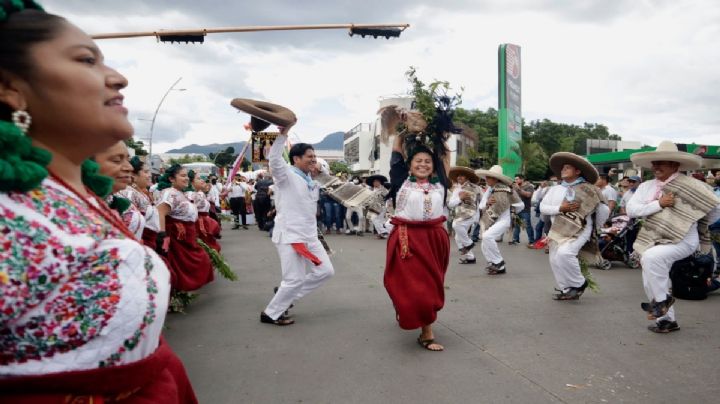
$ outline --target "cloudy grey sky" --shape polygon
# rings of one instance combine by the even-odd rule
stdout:
[[[718,0],[453,0],[449,1],[369,0],[364,1],[276,0],[252,1],[42,0],[46,10],[62,15],[89,33],[252,25],[350,23],[408,23],[412,26],[396,40],[350,38],[345,31],[306,31],[209,35],[202,46],[157,43],[153,37],[97,41],[110,64],[127,76],[131,85],[124,91],[138,139],[148,137],[152,114],[165,91],[181,76],[183,92],[171,92],[157,117],[152,151],[159,152],[182,145],[246,140],[248,135],[241,126],[249,119],[228,105],[232,97],[257,98],[286,105],[296,112],[300,121],[292,132],[303,141],[316,142],[330,132],[348,130],[359,123],[373,121],[380,97],[407,93],[408,85],[403,73],[411,66],[417,67],[421,80],[447,79],[456,88],[464,87],[463,108],[497,108],[497,46],[505,42],[522,46],[523,92],[523,115],[526,120],[544,119],[579,124],[586,122],[603,123],[626,140],[637,140],[655,146],[660,140],[720,144],[720,7]]]

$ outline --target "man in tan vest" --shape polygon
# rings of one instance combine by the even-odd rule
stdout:
[[[631,160],[635,165],[652,170],[656,178],[642,183],[627,203],[626,212],[632,218],[645,218],[634,245],[635,254],[640,254],[644,288],[650,302],[641,304],[642,309],[648,313],[648,319],[657,321],[647,329],[657,333],[667,333],[680,329],[675,319],[673,303],[674,299],[670,294],[671,282],[668,274],[674,262],[686,258],[699,249],[704,252],[710,251],[710,245],[708,225],[720,218],[720,200],[714,194],[711,188],[702,182],[686,176],[680,172],[700,168],[702,161],[701,156],[678,151],[677,146],[669,141],[662,141],[655,151],[636,153],[631,156]]]

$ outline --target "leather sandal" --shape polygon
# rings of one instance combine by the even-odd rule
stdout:
[[[425,349],[434,352],[440,352],[444,350],[444,347],[440,349],[431,349],[429,346],[435,343],[433,339],[423,339],[419,336],[417,339],[418,344],[424,348]]]

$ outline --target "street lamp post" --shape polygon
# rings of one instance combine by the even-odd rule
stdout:
[[[166,98],[170,92],[174,90],[179,91],[185,91],[185,89],[175,89],[174,87],[181,81],[182,77],[180,77],[170,86],[161,99],[154,113],[151,123],[149,138],[149,158],[151,170],[152,172],[153,164],[153,154],[152,150],[153,134],[155,122],[160,108]]]

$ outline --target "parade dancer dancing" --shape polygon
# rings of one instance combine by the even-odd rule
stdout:
[[[599,189],[593,185],[597,180],[598,173],[594,166],[584,158],[569,152],[559,152],[552,155],[549,162],[551,170],[562,179],[561,183],[550,188],[541,203],[540,208],[542,214],[551,216],[552,225],[548,236],[550,241],[550,264],[560,293],[555,295],[554,300],[578,300],[589,284],[581,272],[581,264],[578,256],[582,251],[583,255],[597,257],[599,253],[595,236],[595,226],[601,226],[609,217],[609,209]]]
[[[448,177],[455,185],[448,203],[448,208],[455,209],[455,217],[452,223],[452,227],[454,231],[456,244],[460,253],[459,264],[472,264],[476,263],[476,259],[471,249],[476,245],[468,235],[470,228],[477,219],[477,196],[480,191],[479,187],[476,185],[479,181],[479,177],[470,168],[457,166],[450,169]]]
[[[384,284],[393,304],[399,326],[407,330],[422,329],[416,342],[429,351],[443,351],[444,346],[436,342],[432,326],[444,304],[444,281],[449,262],[450,249],[445,217],[448,181],[448,150],[446,142],[453,127],[452,122],[453,110],[457,97],[435,97],[433,125],[429,126],[422,113],[393,105],[381,108],[382,136],[396,135],[393,146],[391,158],[390,178],[392,186],[390,195],[395,198],[395,213],[391,220],[393,227],[388,239]],[[400,122],[405,129],[402,133],[396,133]]]
[[[269,122],[281,127],[281,131],[271,147],[268,157],[270,170],[274,183],[273,188],[275,205],[277,212],[272,238],[280,257],[282,272],[282,281],[274,296],[260,316],[260,322],[282,326],[293,324],[294,320],[284,314],[294,302],[308,294],[323,284],[335,273],[327,253],[318,237],[316,213],[319,196],[319,185],[311,178],[310,174],[316,164],[315,152],[311,145],[304,143],[293,144],[289,152],[290,165],[283,158],[288,130],[297,121],[294,113],[286,108],[273,104],[252,100],[234,99],[232,105],[256,118],[263,120],[265,124],[251,121],[254,131],[261,130],[267,127]]]
[[[647,328],[655,333],[668,333],[680,329],[676,320],[673,306],[674,300],[670,293],[671,284],[669,273],[674,262],[686,258],[699,249],[704,253],[710,252],[711,247],[708,226],[720,218],[720,200],[706,184],[684,175],[680,171],[693,170],[701,167],[702,161],[700,156],[685,152],[680,152],[675,144],[669,141],[662,141],[655,151],[636,153],[631,156],[631,160],[635,165],[653,170],[655,179],[641,183],[626,205],[627,214],[632,218],[645,218],[634,245],[634,253],[640,255],[644,290],[650,302],[641,304],[642,309],[648,313],[648,319],[657,321]]]
[[[498,247],[497,242],[511,226],[511,207],[522,210],[524,203],[511,187],[513,180],[503,174],[502,166],[496,165],[487,170],[477,170],[475,174],[485,179],[488,186],[478,206],[482,213],[480,220],[481,238],[481,250],[488,264],[486,268],[489,275],[498,275],[506,273],[506,265]]]
[[[371,186],[374,193],[376,193],[383,198],[384,203],[377,213],[369,211],[368,216],[377,233],[377,237],[381,239],[387,238],[388,230],[384,227],[387,220],[387,207],[388,201],[385,199],[389,192],[385,185],[388,181],[386,177],[379,174],[369,176],[366,180],[367,184]]]

